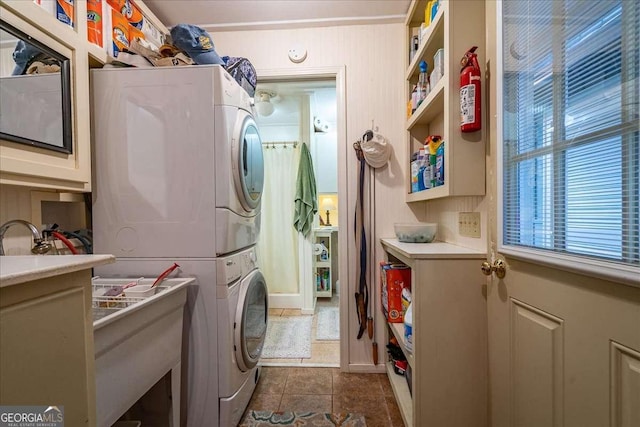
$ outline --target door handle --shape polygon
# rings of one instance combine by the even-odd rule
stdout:
[[[506,273],[506,265],[505,261],[500,259],[496,259],[492,265],[486,261],[482,263],[481,269],[484,275],[488,276],[495,272],[497,277],[501,279],[505,277]]]

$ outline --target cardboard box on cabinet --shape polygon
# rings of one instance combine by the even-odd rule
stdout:
[[[382,262],[380,264],[380,278],[382,305],[383,314],[389,323],[402,323],[404,320],[404,310],[402,302],[402,292],[404,288],[411,289],[411,270],[407,265]]]

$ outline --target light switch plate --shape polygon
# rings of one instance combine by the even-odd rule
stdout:
[[[459,230],[459,234],[462,236],[477,238],[481,238],[481,217],[479,212],[459,212],[459,218],[458,222]]]

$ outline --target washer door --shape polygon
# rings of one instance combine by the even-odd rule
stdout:
[[[257,126],[251,115],[247,112],[243,110],[238,110],[232,145],[232,161],[236,194],[242,206],[246,211],[251,212],[259,206],[264,184],[264,165],[263,160],[262,145]]]
[[[259,360],[262,350],[266,334],[268,309],[268,292],[264,277],[259,270],[255,270],[241,280],[234,330],[234,345],[237,363],[240,370],[244,372],[253,368]]]

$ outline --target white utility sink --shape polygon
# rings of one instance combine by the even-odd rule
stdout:
[[[196,280],[192,278],[166,279],[159,285],[155,295],[144,297],[130,297],[124,290],[124,296],[107,298],[102,295],[105,289],[126,284],[138,280],[140,285],[151,285],[155,279],[131,279],[125,278],[111,279],[95,278],[93,282],[93,300],[96,394],[96,418],[98,427],[110,427],[149,389],[168,372],[171,371],[173,426],[179,426],[180,382],[180,370],[183,322],[183,313],[187,295],[187,286]]]

